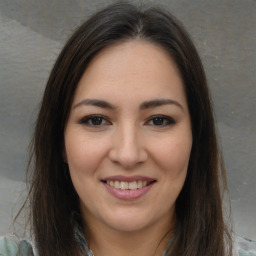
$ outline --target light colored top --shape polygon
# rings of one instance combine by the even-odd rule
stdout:
[[[13,235],[10,235],[6,236],[0,237],[0,256],[34,256],[33,250],[31,244],[24,240],[20,241],[18,241],[16,237]]]
[[[12,235],[6,235],[8,236],[4,236],[0,237],[0,256],[35,256],[31,244],[24,240],[20,241],[18,240],[16,236]],[[236,237],[234,247],[234,256],[256,256],[256,242],[246,239],[240,237]],[[89,255],[93,255],[90,250]]]

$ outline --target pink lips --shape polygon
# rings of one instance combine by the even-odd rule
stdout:
[[[151,178],[143,176],[129,176],[131,177],[123,176],[110,176],[112,177],[107,177],[102,180],[102,183],[110,194],[119,199],[126,200],[134,200],[139,198],[146,194],[152,188],[155,183],[155,180]],[[142,180],[141,181],[153,182],[151,183],[150,183],[146,186],[133,190],[125,189],[119,189],[111,186],[106,183],[106,181],[112,181],[118,180],[116,181],[122,181],[129,182]]]

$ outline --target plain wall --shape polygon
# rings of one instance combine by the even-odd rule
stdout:
[[[227,168],[228,180],[231,196],[235,229],[238,234],[256,241],[256,146],[256,138],[255,134],[256,126],[256,74],[256,0],[161,0],[144,2],[159,3],[166,7],[181,20],[191,35],[201,55],[206,71],[216,112],[216,119],[222,143]],[[0,233],[5,233],[14,229],[9,225],[26,192],[24,182],[24,175],[28,158],[27,148],[32,132],[37,109],[51,68],[62,46],[72,31],[93,12],[113,1],[97,0],[91,1],[83,0],[0,0],[0,7],[0,174]]]

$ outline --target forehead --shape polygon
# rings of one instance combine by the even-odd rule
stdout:
[[[114,97],[119,98],[139,98],[144,97],[146,101],[153,98],[173,97],[180,98],[181,102],[185,100],[183,84],[179,71],[175,63],[168,53],[161,46],[142,40],[132,40],[115,44],[108,47],[99,52],[90,63],[85,71],[78,84],[75,95],[74,101],[78,101],[88,97],[110,99]]]

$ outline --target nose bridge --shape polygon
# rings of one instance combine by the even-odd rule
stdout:
[[[123,166],[127,168],[132,167],[138,163],[145,161],[146,157],[146,153],[144,148],[139,137],[139,130],[137,126],[138,125],[132,124],[130,121],[129,123],[125,123],[121,125],[117,128],[115,133],[113,135],[113,141],[111,153],[111,159],[115,162],[117,162]]]
[[[137,134],[138,132],[135,126],[136,125],[124,125],[120,130],[120,135],[119,135],[121,140],[119,141],[122,142],[118,144],[119,149],[121,154],[122,154],[126,155],[127,153],[135,155],[137,154],[135,154],[138,150],[138,145]]]

